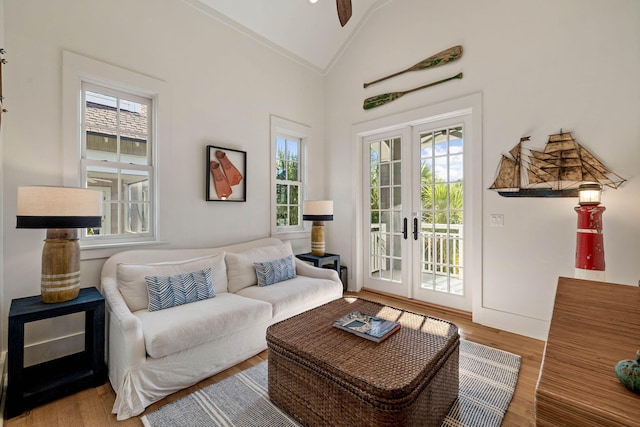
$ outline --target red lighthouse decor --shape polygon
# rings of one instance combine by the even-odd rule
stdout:
[[[600,281],[605,281],[605,268],[604,247],[602,229],[602,214],[606,208],[600,205],[601,193],[601,186],[596,183],[587,183],[580,185],[578,190],[579,194],[579,206],[574,208],[578,215],[575,272],[575,277],[584,279]]]

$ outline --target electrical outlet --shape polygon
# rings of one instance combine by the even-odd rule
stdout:
[[[500,227],[504,226],[504,215],[502,214],[491,214],[490,217],[490,225],[496,227]]]

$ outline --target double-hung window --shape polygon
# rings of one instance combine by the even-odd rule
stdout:
[[[302,189],[300,147],[301,149],[301,138],[294,137],[283,135],[277,135],[276,141],[276,227],[283,229],[299,228],[302,224],[301,219],[301,199]]]
[[[154,139],[153,127],[154,107],[153,99],[105,86],[82,82],[81,87],[82,117],[81,182],[83,186],[101,191],[103,195],[103,212],[102,227],[94,229],[87,229],[83,240],[103,243],[141,241],[153,239],[155,226],[154,221],[154,168],[153,161]]]
[[[273,161],[272,176],[272,234],[304,231],[304,225],[302,219],[302,205],[304,198],[304,186],[305,144],[308,139],[309,128],[303,125],[280,118],[272,115],[271,123],[272,157]]]

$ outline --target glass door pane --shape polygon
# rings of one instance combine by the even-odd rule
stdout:
[[[463,129],[462,124],[419,133],[420,151],[420,203],[418,216],[420,223],[419,239],[420,245],[420,288],[455,295],[464,295],[463,276],[463,233],[464,229],[463,214],[464,205],[463,190],[464,179],[463,170]]]
[[[410,276],[411,252],[411,245],[405,232],[405,225],[409,215],[410,203],[404,202],[411,199],[411,180],[409,159],[406,155],[409,151],[410,132],[405,129],[368,136],[363,142],[363,212],[366,219],[363,223],[364,250],[363,257],[364,287],[405,297],[410,295]]]
[[[369,142],[369,200],[370,222],[368,230],[369,238],[369,276],[378,279],[396,282],[402,281],[402,243],[403,233],[401,160],[402,162],[401,137],[386,139]]]

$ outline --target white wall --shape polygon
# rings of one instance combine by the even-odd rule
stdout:
[[[405,0],[391,2],[374,13],[327,76],[326,87],[327,135],[328,195],[334,200],[335,220],[327,229],[331,250],[342,254],[345,263],[351,266],[355,241],[354,202],[359,180],[351,165],[359,161],[353,148],[352,125],[477,92],[483,93],[483,189],[492,184],[500,155],[511,149],[524,136],[530,135],[532,148],[542,149],[549,135],[562,129],[572,131],[575,138],[614,171],[629,180],[619,189],[604,192],[603,203],[608,209],[603,215],[607,281],[636,285],[640,276],[640,224],[637,213],[640,209],[640,123],[640,2],[633,0],[431,0]],[[482,292],[475,296],[474,320],[485,324],[545,339],[553,305],[557,277],[574,275],[576,222],[575,199],[503,198],[489,189],[482,193],[483,211]],[[407,74],[364,89],[361,84],[407,67],[436,52],[460,43],[464,48],[463,59],[439,68]],[[385,106],[363,111],[361,102],[371,95],[408,89],[464,71],[465,78],[407,95]],[[489,214],[504,214],[504,227],[489,227]]]
[[[67,50],[165,81],[171,90],[171,143],[167,150],[158,154],[163,165],[160,193],[161,236],[168,246],[179,247],[215,246],[267,236],[269,232],[270,170],[270,114],[311,126],[308,176],[314,178],[309,188],[308,197],[324,197],[324,105],[323,77],[299,65],[178,0],[60,0],[53,2],[37,0],[11,1],[5,3],[7,50],[12,53],[11,66],[6,68],[5,81],[6,97],[11,100],[11,115],[3,117],[4,139],[4,290],[4,319],[11,299],[40,294],[40,261],[44,230],[15,230],[16,189],[18,185],[40,184],[61,185],[63,173],[61,125],[62,51]],[[247,151],[247,203],[205,202],[205,147],[209,144]],[[70,321],[35,327],[30,342],[49,340],[52,336],[75,335],[78,322]],[[103,259],[82,261],[82,286],[96,286]]]

